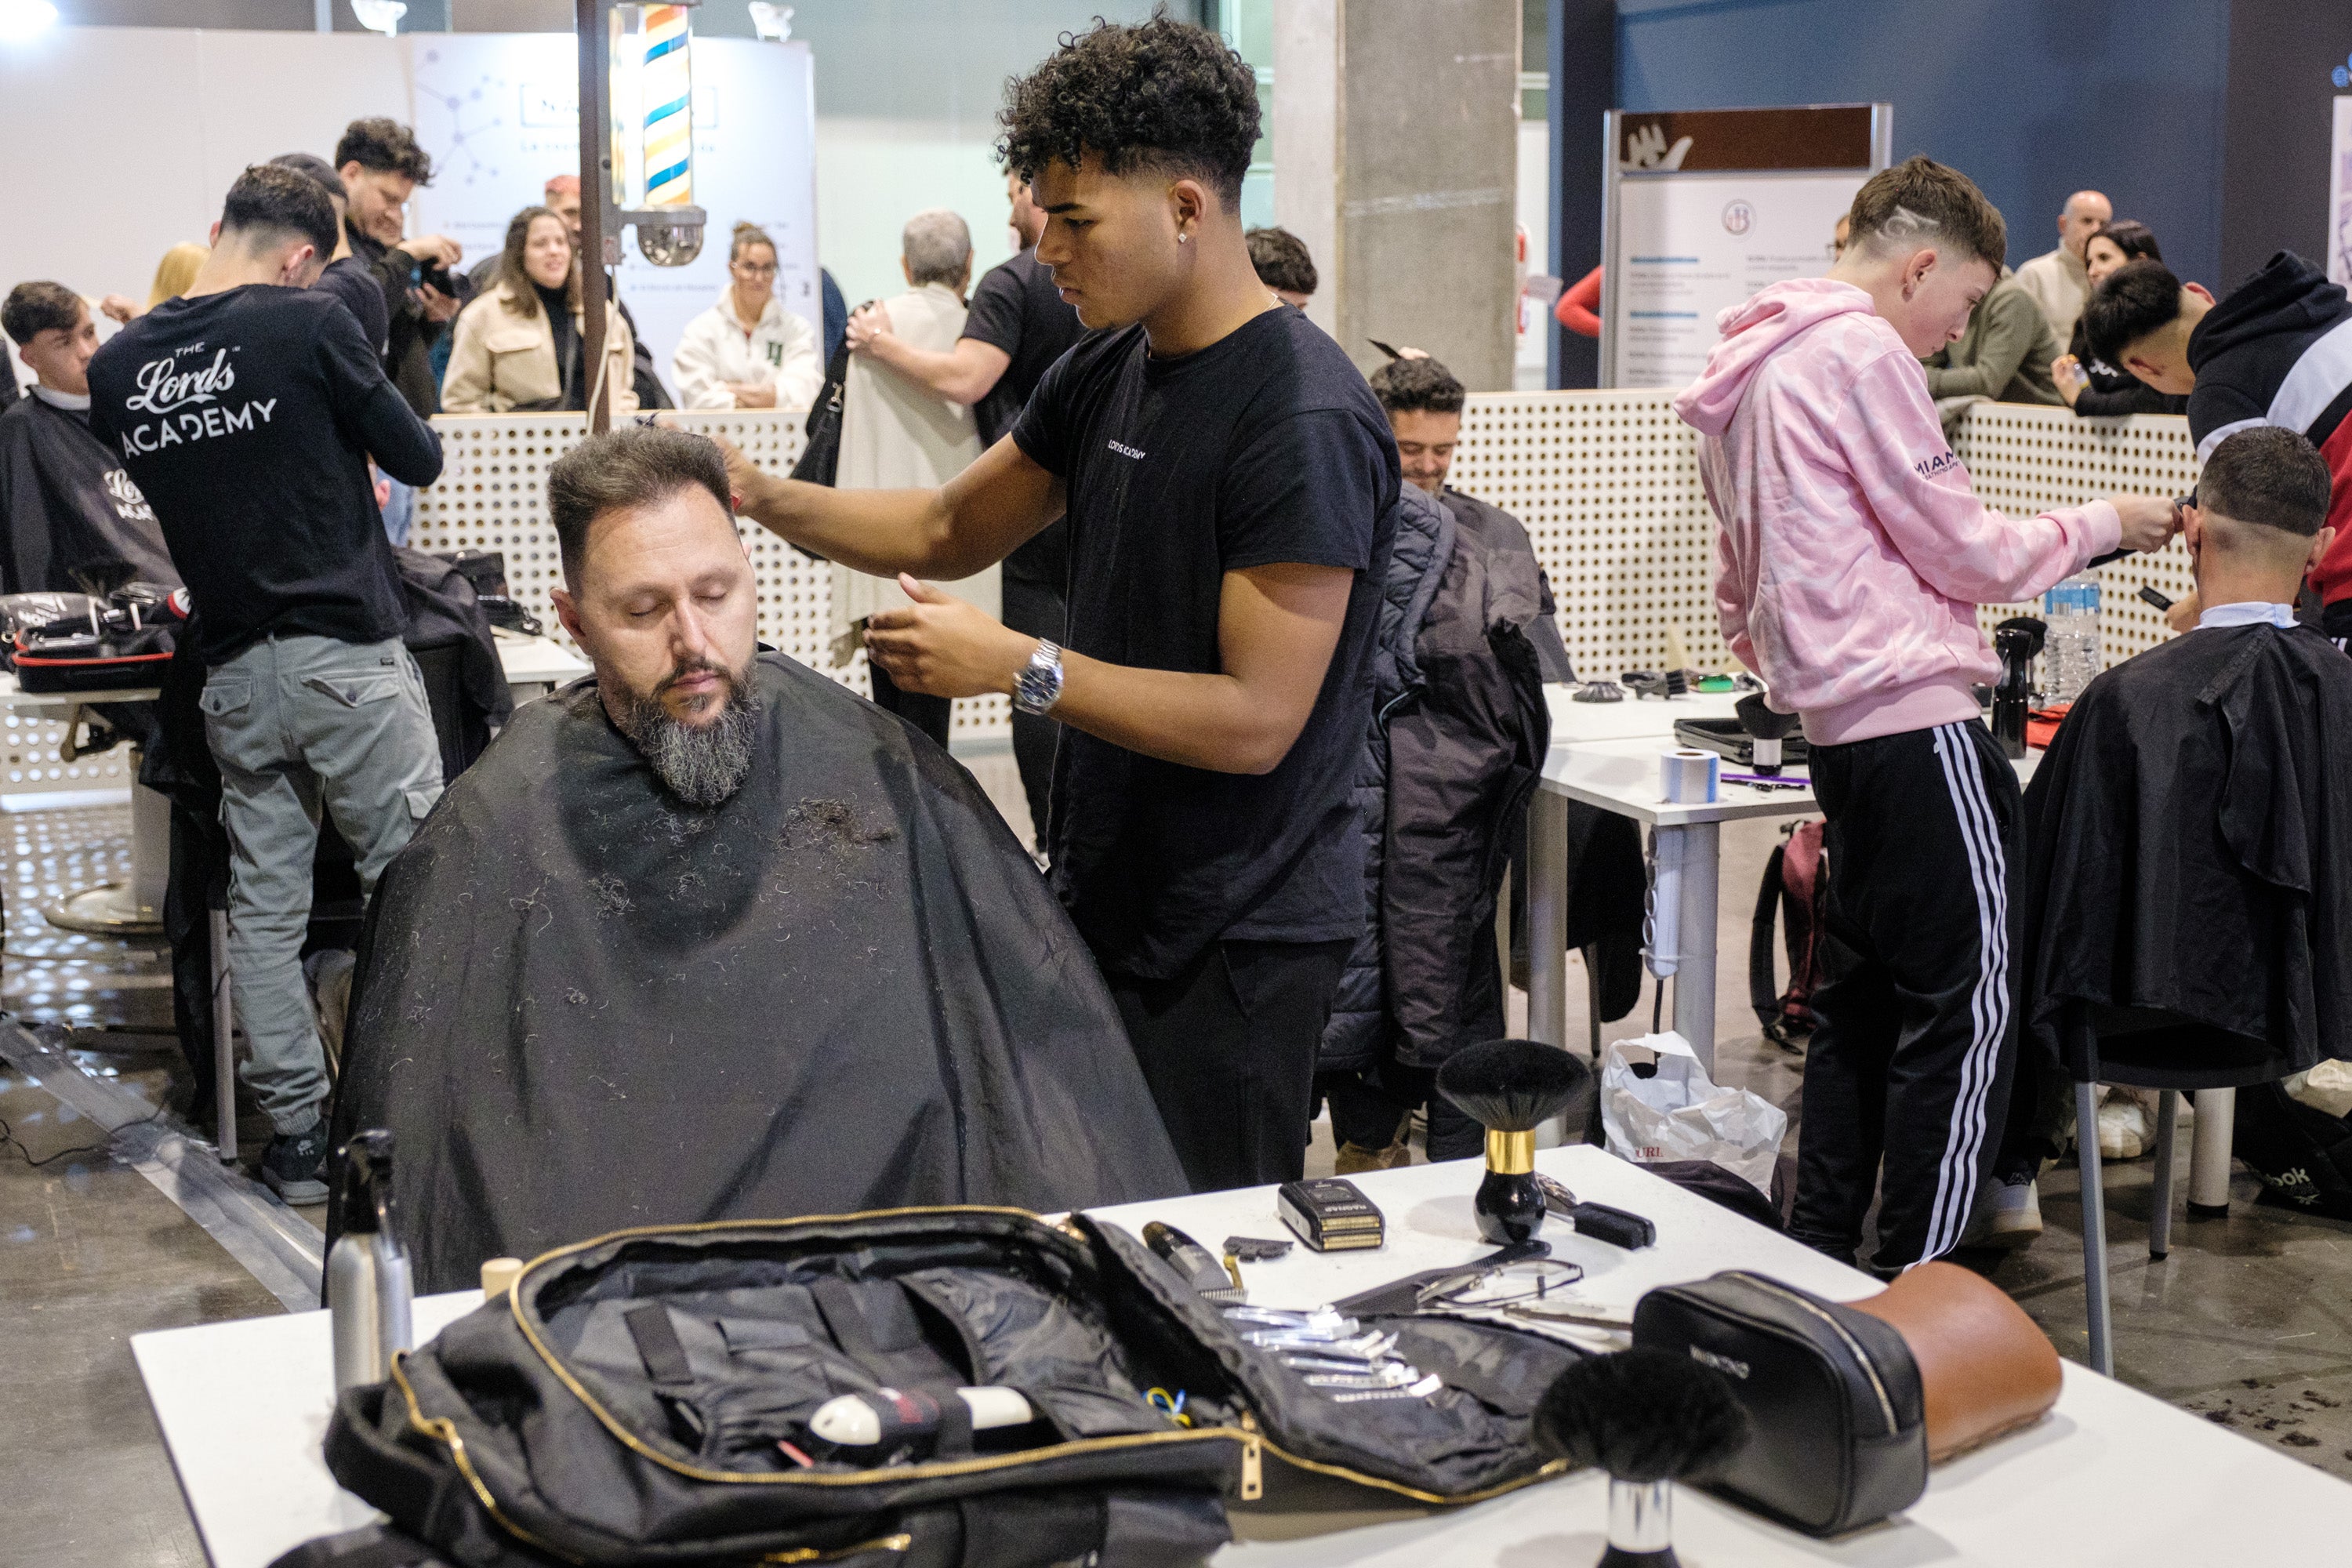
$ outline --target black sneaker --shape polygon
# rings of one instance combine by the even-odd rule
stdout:
[[[329,1194],[325,1171],[328,1134],[323,1118],[317,1118],[300,1133],[279,1133],[272,1137],[261,1160],[261,1179],[289,1205],[313,1205],[325,1202]]]

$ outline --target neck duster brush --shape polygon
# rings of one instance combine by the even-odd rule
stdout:
[[[1591,1073],[1585,1062],[1557,1047],[1531,1041],[1503,1039],[1470,1047],[1454,1055],[1436,1072],[1437,1089],[1486,1129],[1486,1172],[1474,1205],[1479,1232],[1489,1241],[1505,1247],[1534,1239],[1544,1222],[1546,1201],[1532,1174],[1536,1129],[1541,1121],[1559,1116],[1591,1088]]]
[[[1722,1374],[1681,1356],[1657,1350],[1639,1349],[1584,1360],[1568,1368],[1547,1392],[1534,1416],[1533,1432],[1539,1449],[1580,1467],[1597,1466],[1611,1474],[1608,1543],[1599,1568],[1680,1568],[1672,1542],[1672,1499],[1675,1481],[1704,1479],[1734,1458],[1750,1436],[1747,1416]]]

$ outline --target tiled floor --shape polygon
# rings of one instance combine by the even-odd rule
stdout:
[[[203,1562],[127,1352],[127,1336],[144,1329],[273,1312],[278,1304],[138,1173],[88,1152],[34,1170],[12,1149],[0,1152],[0,1297],[10,1338],[0,1365],[0,1561],[79,1568],[199,1564]],[[2252,1207],[2249,1177],[2227,1221],[2176,1223],[2172,1257],[2152,1264],[2145,1253],[2148,1175],[2146,1162],[2106,1167],[2119,1371],[2126,1380],[2337,1475],[2352,1478],[2352,1227]],[[170,994],[152,951],[52,931],[36,910],[57,889],[127,873],[127,810],[0,815],[0,888],[6,895],[5,1006],[24,1016],[76,1026],[85,1062],[160,1100],[173,1091],[177,1058],[167,1036]],[[1775,833],[1769,824],[1733,824],[1725,830],[1719,1075],[1797,1111],[1802,1060],[1759,1040],[1743,999],[1747,910]],[[2082,1354],[2080,1209],[2071,1169],[2044,1178],[2045,1237],[2025,1253],[1975,1260],[2023,1303],[2067,1354]],[[0,1115],[37,1159],[92,1141],[43,1089],[0,1075]],[[1009,753],[979,753],[965,759],[1023,833],[1027,827]],[[1603,1030],[1610,1039],[1645,1032],[1648,994],[1633,1016]],[[1583,1038],[1581,976],[1570,974],[1570,1038]],[[1328,1133],[1311,1157],[1328,1170]]]

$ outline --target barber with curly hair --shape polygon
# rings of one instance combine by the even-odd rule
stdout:
[[[1052,879],[1118,999],[1137,1056],[1193,1186],[1208,1191],[1301,1175],[1316,1053],[1344,958],[1365,921],[1360,841],[1349,808],[1356,756],[1370,721],[1374,615],[1401,481],[1388,422],[1361,376],[1327,333],[1271,298],[1250,265],[1238,197],[1261,120],[1252,70],[1212,33],[1160,16],[1138,26],[1098,24],[1010,86],[998,151],[1047,218],[1036,255],[1092,334],[1047,372],[1012,430],[960,476],[934,490],[836,490],[775,479],[729,454],[742,511],[795,544],[866,573],[898,574],[913,605],[872,617],[867,649],[901,689],[952,698],[999,692],[1062,723],[1051,804]],[[1017,548],[1067,510],[1071,551],[1067,648],[1015,632],[919,581],[967,577]]]

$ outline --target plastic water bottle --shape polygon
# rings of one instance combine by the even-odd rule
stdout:
[[[2043,655],[2043,700],[2052,704],[2073,701],[2103,668],[2100,633],[2100,581],[2088,573],[2070,576],[2043,595],[2043,609],[2047,628]]]

